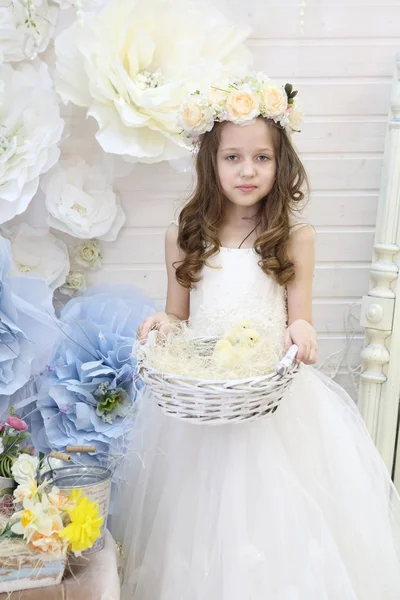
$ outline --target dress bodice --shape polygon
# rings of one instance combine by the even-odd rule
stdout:
[[[190,299],[191,326],[199,335],[219,335],[243,319],[250,319],[256,328],[274,338],[277,343],[281,343],[286,322],[286,308],[284,288],[280,286],[271,278],[264,274],[258,264],[259,257],[252,248],[245,249],[221,248],[218,254],[214,255],[209,261],[209,266],[205,266],[202,272],[202,278],[192,291]]]

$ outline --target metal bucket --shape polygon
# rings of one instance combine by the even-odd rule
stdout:
[[[90,549],[83,552],[85,554],[96,552],[102,549],[104,545],[106,526],[109,508],[112,474],[110,470],[105,467],[99,466],[70,466],[51,470],[42,475],[42,481],[46,480],[50,481],[65,494],[69,495],[73,488],[81,489],[83,495],[88,497],[89,500],[99,503],[99,513],[103,520],[103,524],[101,528],[101,535]]]

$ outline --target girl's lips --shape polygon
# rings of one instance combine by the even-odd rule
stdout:
[[[257,187],[258,186],[250,185],[244,185],[240,186],[237,186],[237,190],[238,189],[245,192],[251,191],[256,189]]]

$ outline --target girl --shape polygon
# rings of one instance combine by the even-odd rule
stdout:
[[[137,422],[126,485],[117,513],[116,534],[123,535],[126,559],[122,598],[140,600],[398,600],[400,596],[400,500],[354,404],[342,389],[312,368],[302,366],[273,417],[240,424],[227,424],[214,427],[183,422],[162,414],[149,394],[145,395]],[[171,225],[166,236],[166,260],[168,276],[166,311],[147,318],[137,331],[143,343],[152,328],[166,335],[172,322],[190,320],[190,326],[198,333],[220,335],[243,318],[249,318],[277,343],[298,346],[297,360],[310,365],[317,360],[316,337],[311,314],[311,296],[314,262],[314,234],[309,226],[294,222],[294,213],[304,197],[307,177],[288,135],[288,119],[294,109],[288,92],[281,114],[273,113],[271,94],[277,95],[276,89],[264,94],[256,111],[248,110],[253,95],[234,86],[223,107],[214,110],[212,124],[205,122],[196,162],[198,187],[181,213],[178,226]],[[188,132],[197,117],[193,106],[205,106],[198,103],[184,109]]]

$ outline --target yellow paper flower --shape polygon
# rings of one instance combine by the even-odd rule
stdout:
[[[70,495],[70,500],[76,500],[76,504],[74,508],[66,508],[72,522],[62,530],[59,535],[67,540],[71,545],[72,552],[79,552],[92,547],[97,538],[100,536],[100,529],[103,522],[103,518],[99,516],[99,507],[97,503],[90,502],[87,497],[80,498],[81,494],[74,491]]]

